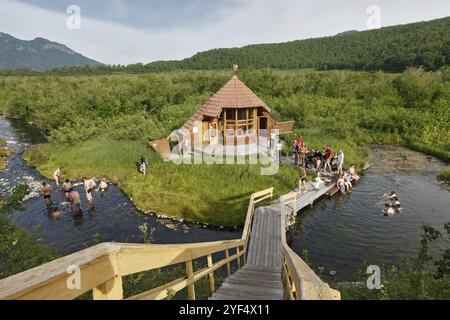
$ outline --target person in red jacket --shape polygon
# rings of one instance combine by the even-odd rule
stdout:
[[[324,171],[327,172],[327,168],[328,168],[328,172],[332,172],[331,164],[332,154],[333,156],[332,150],[330,146],[328,146],[325,153],[325,160]]]

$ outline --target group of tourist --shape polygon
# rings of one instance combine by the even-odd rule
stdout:
[[[323,147],[322,151],[313,149],[309,150],[309,149],[302,137],[297,137],[292,143],[292,150],[294,162],[294,166],[302,166],[308,169],[313,169],[317,171],[334,172],[343,173],[344,155],[343,151],[341,150],[337,153],[333,153],[331,146]]]
[[[53,176],[56,185],[63,193],[67,203],[73,213],[77,214],[82,213],[82,209],[81,198],[79,192],[75,190],[74,186],[68,178],[63,181],[63,172],[64,168],[60,167],[54,172]],[[93,178],[89,179],[84,176],[83,181],[84,189],[86,193],[86,198],[89,204],[93,204],[93,192],[98,190],[103,196],[109,187],[105,178],[101,180],[98,187],[96,182]],[[53,211],[51,198],[53,190],[51,186],[48,182],[43,182],[41,192],[42,193],[47,207],[51,216],[55,218],[59,218],[62,215],[61,204],[55,209]]]
[[[396,214],[394,213],[400,213],[402,210],[401,204],[397,195],[395,191],[390,192],[390,193],[383,195],[389,199],[389,202],[385,204],[385,215],[388,216],[392,216]]]
[[[358,182],[360,178],[356,172],[355,166],[352,164],[346,172],[344,169],[345,153],[341,150],[337,153],[333,153],[331,146],[323,147],[322,151],[313,149],[309,150],[303,138],[299,136],[292,141],[292,149],[294,165],[298,167],[300,171],[299,187],[301,194],[306,188],[306,178],[307,176],[306,169],[316,170],[317,175],[313,180],[313,187],[318,189],[325,183],[327,179],[321,176],[321,172],[330,174],[337,173],[339,176],[336,186],[343,192],[352,190],[352,182]]]

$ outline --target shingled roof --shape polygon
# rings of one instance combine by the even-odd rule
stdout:
[[[221,114],[223,109],[234,108],[242,108],[263,107],[266,111],[271,112],[270,108],[235,75],[234,75],[231,80],[227,83],[212,97],[190,118],[182,128],[183,129],[189,131],[194,125],[195,121],[202,121],[205,116],[214,117],[219,117]]]

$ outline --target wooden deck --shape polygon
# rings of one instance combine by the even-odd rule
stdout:
[[[243,268],[233,275],[227,278],[217,292],[212,295],[211,300],[283,300],[283,287],[281,275],[281,221],[279,212],[268,207],[261,207],[256,209],[253,224],[250,241],[247,263]]]
[[[333,178],[331,182],[322,186],[318,189],[314,188],[312,182],[308,182],[306,185],[306,191],[305,189],[301,193],[299,189],[294,190],[297,194],[295,205],[295,207],[293,203],[289,203],[286,207],[295,214],[301,210],[308,206],[312,206],[314,203],[316,201],[325,195],[329,195],[336,187],[336,182]],[[278,210],[280,210],[279,205],[280,207],[281,200],[278,200],[271,205],[275,210],[278,206]],[[333,195],[336,193],[334,191]]]

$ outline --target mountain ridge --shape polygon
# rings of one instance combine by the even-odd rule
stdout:
[[[41,37],[37,37],[32,40],[24,40],[16,38],[8,33],[0,32],[0,69],[29,69],[35,71],[46,71],[61,67],[82,66],[86,65],[93,66],[100,65],[100,63],[81,54],[76,52],[63,44],[46,39]]]

